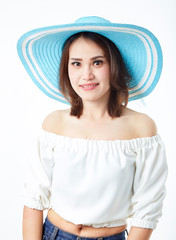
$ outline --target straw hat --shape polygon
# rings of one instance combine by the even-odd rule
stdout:
[[[151,93],[155,87],[160,77],[163,63],[162,53],[160,45],[156,37],[147,29],[134,25],[117,23],[113,23],[103,18],[95,16],[91,16],[87,17],[83,17],[74,22],[75,23],[61,25],[51,26],[35,29],[24,34],[18,41],[17,48],[19,56],[26,70],[36,85],[48,96],[61,102],[67,103],[67,102],[63,95],[59,92],[58,81],[58,74],[63,45],[67,38],[76,33],[84,31],[95,32],[100,34],[108,38],[116,44],[121,54],[127,69],[132,78],[130,82],[129,93],[129,101],[139,99],[144,97]]]

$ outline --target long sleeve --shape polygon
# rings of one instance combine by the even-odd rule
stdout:
[[[132,218],[131,225],[137,227],[148,228],[155,229],[157,224],[158,219],[162,214],[162,210],[163,200],[165,196],[165,183],[167,176],[167,166],[165,148],[163,143],[159,135],[158,138],[153,141],[146,142],[145,145],[138,149],[135,174],[133,185],[133,190],[134,194],[131,200],[133,208],[132,209]]]
[[[44,210],[50,207],[50,202],[51,192],[52,176],[54,163],[53,152],[53,146],[52,142],[48,141],[44,136],[39,136],[41,137],[38,137],[34,144],[33,149],[32,157],[29,161],[29,166],[28,166],[26,175],[25,179],[23,195],[24,199],[24,205],[38,210]]]

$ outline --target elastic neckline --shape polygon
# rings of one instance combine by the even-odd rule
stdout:
[[[56,138],[67,140],[75,141],[92,142],[106,142],[110,143],[113,142],[111,143],[120,142],[130,142],[139,141],[143,141],[147,140],[145,141],[155,140],[159,138],[160,136],[159,134],[153,135],[155,136],[145,137],[141,137],[129,139],[116,139],[112,140],[98,139],[94,139],[77,137],[71,137],[63,135],[61,135],[47,131],[42,128],[41,131],[46,134],[52,136]]]

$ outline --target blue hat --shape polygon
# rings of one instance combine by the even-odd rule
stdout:
[[[46,95],[63,103],[68,103],[62,94],[59,92],[58,75],[60,60],[64,43],[70,36],[76,33],[84,31],[95,32],[104,36],[114,42],[121,54],[127,69],[132,78],[130,82],[129,91],[129,101],[142,98],[150,94],[155,87],[160,77],[163,63],[162,52],[160,45],[156,37],[147,29],[134,25],[113,23],[103,18],[95,16],[88,17],[82,17],[75,22],[70,24],[60,25],[45,27],[33,30],[26,33],[19,39],[17,46],[19,56],[26,70],[34,82]]]

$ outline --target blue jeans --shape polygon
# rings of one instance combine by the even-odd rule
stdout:
[[[126,239],[125,234],[126,231],[121,232],[121,233],[105,237],[92,238],[86,237],[81,237],[77,235],[64,231],[61,229],[52,224],[48,219],[49,218],[46,218],[43,227],[43,240],[124,240]]]

